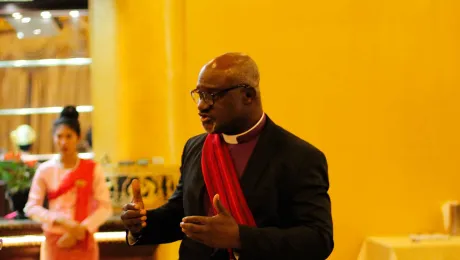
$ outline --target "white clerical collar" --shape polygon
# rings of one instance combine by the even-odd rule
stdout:
[[[252,131],[253,130],[262,123],[265,115],[265,113],[263,113],[261,117],[257,123],[251,128],[248,130],[240,134],[234,135],[230,135],[222,134],[224,141],[229,144],[238,144],[237,138],[246,134]]]

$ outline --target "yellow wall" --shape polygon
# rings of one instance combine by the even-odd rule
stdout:
[[[184,64],[183,43],[183,6],[178,4],[180,0],[135,1],[113,0],[95,0],[90,2],[92,73],[92,92],[94,111],[93,133],[95,154],[98,159],[106,153],[113,161],[126,160],[134,160],[161,156],[166,164],[179,164],[184,141],[182,114],[184,100],[188,94],[182,91],[184,84],[183,68]]]
[[[459,163],[460,131],[459,114],[460,84],[460,2],[456,0],[391,0],[369,1],[365,0],[299,1],[236,0],[230,1],[194,0],[186,2],[186,60],[187,86],[192,89],[201,65],[214,56],[229,51],[244,51],[253,56],[260,66],[262,94],[266,112],[278,123],[316,145],[325,152],[329,161],[336,247],[331,259],[338,260],[356,259],[363,237],[370,235],[392,235],[419,232],[441,231],[440,203],[447,199],[460,198],[460,167]],[[189,135],[201,131],[193,105],[189,102],[188,119],[193,128],[187,128]]]
[[[143,148],[143,152],[170,154],[174,149],[170,145],[182,146],[186,137],[202,132],[192,100],[186,97],[195,84],[200,67],[212,57],[228,51],[243,51],[253,56],[260,66],[262,80],[261,84],[265,109],[276,122],[322,149],[329,160],[336,247],[331,260],[356,259],[360,244],[366,235],[403,235],[413,232],[441,231],[440,203],[448,199],[459,198],[460,166],[458,162],[460,142],[459,108],[456,104],[460,98],[460,15],[460,2],[456,0],[380,0],[290,1],[250,0],[217,1],[207,0],[172,1],[185,4],[178,9],[146,1],[118,1],[118,43],[126,47],[117,50],[120,65],[120,92],[127,86],[135,86],[134,94],[127,93],[120,109],[130,109],[131,113],[121,111],[120,119],[127,119],[132,124],[143,124],[146,115],[139,114],[146,108],[156,111],[147,113],[153,119],[161,119],[159,124],[148,123],[147,127],[152,133],[171,135],[167,130],[169,122],[166,114],[174,112],[173,123],[185,126],[184,131],[173,135],[176,139],[172,142],[162,139],[144,141],[152,136],[135,135],[142,126],[132,126],[116,121],[125,133],[118,147],[128,146],[122,153],[127,156],[135,152],[136,147],[146,143],[151,148]],[[181,87],[164,74],[166,68],[172,68],[171,73],[185,71]],[[172,108],[166,103],[150,96],[158,92],[162,97],[185,101],[183,105]],[[177,244],[163,250],[161,259],[177,259]],[[163,51],[183,52],[185,56],[176,57],[172,66],[166,62]],[[171,36],[168,32],[182,40],[183,45],[164,44]],[[171,19],[179,23],[183,17],[183,26],[169,26],[161,19]],[[161,88],[174,86],[173,93]],[[98,102],[105,98],[99,90]],[[177,110],[184,111],[185,115],[177,116]],[[101,16],[94,18],[92,22],[103,20]],[[148,82],[155,75],[162,78]],[[157,104],[143,104],[151,99]],[[100,132],[98,138],[105,139],[104,135]]]
[[[176,144],[181,138],[180,114],[184,95],[177,91],[184,85],[182,73],[183,59],[182,51],[183,36],[181,5],[177,5],[178,0],[154,1],[134,1],[116,0],[117,12],[118,39],[117,53],[120,60],[118,77],[120,81],[119,96],[118,102],[120,108],[118,116],[123,123],[120,134],[121,139],[117,141],[121,144],[122,156],[132,159],[137,159],[141,157],[162,156],[167,163],[179,164],[178,155],[182,149],[182,145]]]

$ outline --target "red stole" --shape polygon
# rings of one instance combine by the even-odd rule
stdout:
[[[48,198],[50,201],[57,198],[70,190],[75,187],[76,189],[76,200],[74,220],[80,223],[89,215],[90,204],[90,200],[92,196],[93,191],[92,187],[95,164],[92,160],[88,160],[80,159],[78,167],[72,171],[67,174],[61,182],[59,186],[56,190],[52,191],[48,191]]]
[[[256,224],[251,211],[248,206],[240,185],[238,175],[236,171],[228,148],[225,143],[222,142],[220,134],[208,134],[205,141],[202,151],[202,158],[201,162],[203,175],[206,187],[212,204],[213,198],[216,194],[219,194],[222,205],[229,210],[231,214],[238,224],[256,227]],[[216,213],[214,207],[212,207],[215,215]]]

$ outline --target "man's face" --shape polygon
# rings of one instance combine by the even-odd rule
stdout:
[[[237,134],[236,130],[243,111],[242,97],[242,87],[237,84],[230,81],[226,76],[221,73],[216,72],[208,73],[206,71],[202,71],[199,78],[197,87],[194,94],[198,97],[197,101],[200,118],[204,129],[209,133],[214,133]]]

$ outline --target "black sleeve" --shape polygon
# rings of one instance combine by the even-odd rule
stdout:
[[[288,211],[292,220],[296,224],[291,227],[283,229],[274,227],[260,228],[239,225],[241,247],[240,250],[241,257],[245,259],[298,259],[323,260],[327,258],[332,251],[334,245],[333,240],[333,229],[331,213],[331,205],[330,198],[328,194],[329,185],[327,163],[325,156],[317,150],[314,154],[310,153],[305,160],[298,173],[293,175],[288,181],[289,189],[289,202]]]
[[[137,239],[134,245],[157,244],[168,243],[183,239],[183,234],[180,227],[180,223],[184,217],[183,202],[183,186],[182,167],[184,158],[189,142],[186,143],[183,153],[180,170],[181,174],[179,182],[172,196],[169,198],[167,203],[157,209],[147,210],[147,226],[142,231],[141,235]]]

